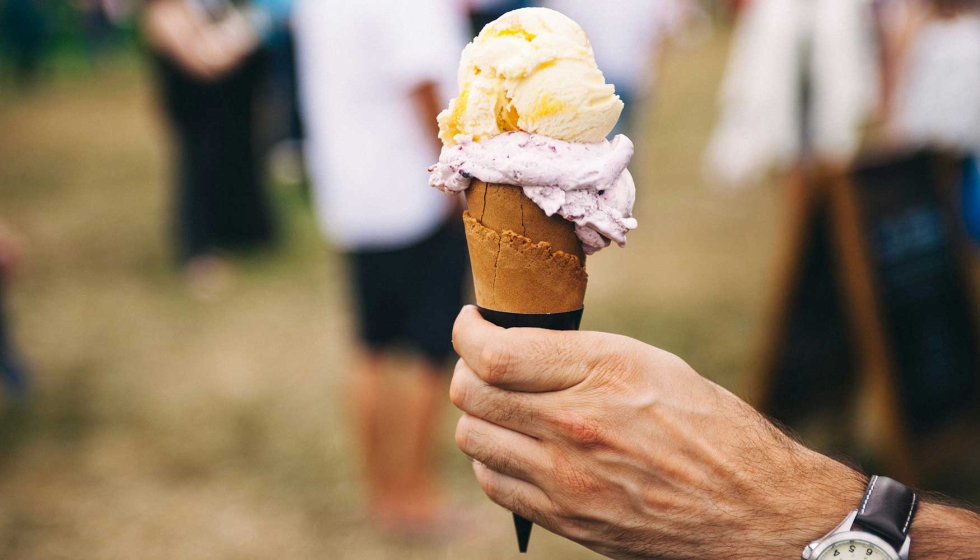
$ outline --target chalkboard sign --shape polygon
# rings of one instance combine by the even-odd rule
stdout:
[[[963,265],[956,214],[947,202],[957,175],[954,171],[961,166],[933,153],[921,152],[903,158],[872,163],[858,167],[851,175],[861,219],[862,232],[876,283],[880,317],[891,352],[895,377],[909,429],[915,432],[928,430],[977,405],[980,400],[977,327],[974,315],[976,310]]]
[[[772,381],[767,407],[769,414],[788,424],[797,424],[814,407],[839,402],[851,389],[856,375],[854,346],[851,328],[846,315],[844,289],[834,248],[828,206],[819,204],[809,218],[797,267],[791,272],[794,276],[786,300],[779,305],[785,311],[791,311],[782,320],[775,339],[771,344],[775,352],[770,358],[770,377]]]
[[[932,152],[916,152],[863,161],[849,170],[816,169],[801,173],[791,183],[789,245],[780,265],[782,274],[771,315],[760,367],[749,396],[765,412],[793,426],[821,405],[841,407],[841,429],[848,429],[847,403],[869,405],[879,415],[877,440],[884,440],[884,461],[905,472],[912,470],[908,444],[980,410],[980,346],[975,301],[967,273],[964,237],[952,197],[960,188],[962,161]],[[857,387],[865,391],[860,402],[852,398]]]

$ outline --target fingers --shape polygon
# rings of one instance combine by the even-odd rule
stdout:
[[[475,306],[466,306],[461,311],[454,326],[453,341],[457,353],[471,366],[478,376],[490,385],[514,391],[529,392],[550,392],[563,390],[581,383],[588,375],[595,362],[594,333],[566,332],[524,328],[504,329],[485,321]]]
[[[458,423],[456,433],[456,444],[465,454],[496,472],[535,484],[542,474],[550,471],[548,455],[540,442],[534,438],[518,433],[469,415],[464,415]]]
[[[543,490],[531,483],[497,472],[478,462],[473,462],[473,468],[477,479],[486,495],[495,503],[512,512],[520,515],[539,524],[546,524],[548,518],[552,517],[555,507]]]
[[[455,406],[468,414],[516,432],[538,438],[545,435],[543,421],[547,414],[548,399],[546,395],[512,392],[488,385],[461,359],[457,363],[450,388],[450,397]]]

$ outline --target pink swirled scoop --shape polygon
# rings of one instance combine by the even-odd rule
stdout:
[[[634,151],[632,142],[624,135],[594,143],[567,142],[544,136],[519,131],[506,133],[478,142],[467,136],[456,136],[456,145],[443,148],[439,162],[430,168],[429,185],[451,194],[466,191],[473,179],[491,183],[512,185],[523,188],[525,195],[534,202],[549,216],[555,213],[576,224],[576,234],[582,242],[585,254],[592,254],[610,244],[610,240],[625,246],[627,233],[638,226],[632,213],[635,197],[635,185],[627,168]]]

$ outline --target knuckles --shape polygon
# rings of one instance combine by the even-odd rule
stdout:
[[[534,423],[537,417],[535,407],[531,404],[531,400],[528,395],[520,393],[513,393],[508,395],[506,399],[499,402],[495,408],[487,414],[487,419],[496,423],[510,423],[522,425],[529,425]]]
[[[477,420],[470,416],[463,416],[458,422],[455,435],[455,442],[458,448],[466,455],[480,462],[487,467],[498,472],[508,472],[512,466],[518,465],[506,449],[494,451],[495,445],[492,441],[488,441],[486,432],[482,434]]]
[[[590,414],[570,413],[559,416],[554,419],[558,430],[567,440],[580,447],[589,448],[604,447],[608,441],[607,434],[608,430],[604,422],[597,416]]]
[[[489,384],[496,386],[505,381],[513,365],[513,352],[510,347],[500,342],[491,342],[486,345],[481,352],[480,357],[480,377]]]
[[[590,369],[600,373],[606,384],[610,384],[616,387],[629,389],[633,384],[636,375],[646,369],[649,364],[646,355],[648,346],[633,340],[617,336],[608,339],[607,344],[600,348],[596,348],[589,362]]]

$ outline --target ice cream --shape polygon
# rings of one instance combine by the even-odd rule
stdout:
[[[556,11],[542,8],[527,8],[513,11],[486,26],[463,51],[458,74],[460,94],[439,116],[440,136],[444,145],[439,163],[430,168],[430,185],[449,193],[465,192],[472,180],[522,187],[524,194],[550,216],[556,214],[575,224],[575,230],[586,254],[592,254],[614,241],[624,247],[628,231],[638,227],[632,213],[636,190],[627,166],[634,152],[631,140],[619,134],[611,143],[605,139],[618,120],[623,106],[612,85],[606,84],[585,33],[575,22]]]
[[[627,231],[637,228],[637,222],[631,215],[635,194],[635,186],[627,167],[633,154],[633,144],[626,136],[618,135],[610,142],[581,143],[569,142],[523,132],[508,132],[477,143],[468,137],[459,137],[459,144],[443,149],[439,163],[431,167],[430,185],[448,193],[465,192],[474,178],[490,183],[521,186],[525,195],[549,215],[557,214],[574,223],[585,254],[592,254],[615,240],[621,247],[625,245]]]
[[[624,106],[598,69],[586,34],[574,21],[555,11],[536,7],[512,11],[486,26],[463,51],[458,74],[460,93],[438,117],[443,148],[438,163],[430,167],[430,185],[450,194],[466,193],[468,209],[463,216],[477,303],[485,319],[503,328],[530,327],[564,330],[577,330],[582,316],[588,279],[584,259],[614,241],[625,246],[627,232],[638,225],[632,214],[636,188],[627,167],[633,154],[633,143],[622,134],[607,142]],[[515,513],[514,518],[520,551],[526,552],[532,524]]]
[[[488,25],[463,51],[458,76],[460,93],[439,116],[440,136],[446,146],[457,144],[459,135],[480,143],[504,132],[520,130],[572,142],[592,143],[602,141],[614,127],[624,106],[597,66],[591,46],[581,26],[559,12],[543,8],[526,8],[510,12]]]
[[[488,25],[463,51],[459,69],[460,95],[438,116],[443,147],[438,163],[430,167],[430,185],[450,194],[466,192],[470,210],[464,215],[479,304],[493,305],[494,310],[515,313],[563,313],[583,301],[586,282],[585,257],[615,242],[625,247],[628,232],[638,226],[632,215],[636,187],[627,168],[634,151],[632,142],[622,134],[606,141],[624,106],[598,69],[587,36],[575,22],[554,10],[527,8],[510,12]]]

